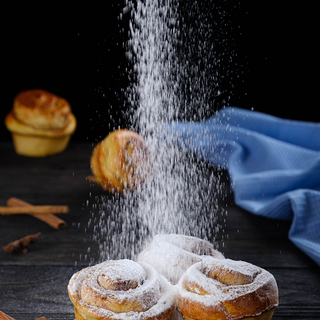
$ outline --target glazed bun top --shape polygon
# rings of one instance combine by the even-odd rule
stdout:
[[[46,91],[39,89],[23,91],[15,97],[13,107],[13,113],[16,119],[26,125],[32,126],[37,129],[48,130],[60,130],[66,127],[70,121],[69,117],[71,110],[69,103],[64,99]]]

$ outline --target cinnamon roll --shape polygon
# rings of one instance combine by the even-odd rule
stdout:
[[[88,177],[88,179],[97,183],[106,190],[112,192],[117,192],[132,191],[142,184],[146,178],[149,164],[148,159],[148,151],[144,139],[137,133],[129,130],[121,129],[111,133],[94,148],[90,162],[93,175]]]
[[[151,320],[161,320],[168,319],[175,308],[176,303],[175,298],[175,291],[165,278],[158,273],[154,268],[147,264],[134,262],[130,260],[110,260],[100,264],[86,268],[74,274],[69,282],[68,289],[69,296],[74,306],[76,320],[84,320],[110,319],[117,320],[123,319],[142,320],[146,319]]]
[[[278,289],[275,279],[270,273],[263,269],[246,262],[229,260],[230,259],[216,259],[211,257],[207,257],[189,268],[180,280],[177,286],[178,294],[178,308],[186,320],[194,319],[213,320],[217,319],[252,320],[271,320],[275,308],[278,304]]]
[[[72,114],[70,104],[65,99],[43,90],[37,89],[20,92],[14,99],[13,108],[5,118],[5,124],[8,130],[11,132],[15,150],[18,154],[33,157],[41,157],[62,152],[67,146],[71,136],[74,132],[76,128],[76,117]]]
[[[176,284],[187,269],[188,268],[195,263],[200,261],[207,256],[211,256],[220,259],[224,259],[224,256],[219,251],[215,250],[213,245],[209,242],[195,237],[175,234],[167,234],[163,235],[156,235],[150,243],[138,256],[138,261],[145,262],[153,266],[173,284]]]

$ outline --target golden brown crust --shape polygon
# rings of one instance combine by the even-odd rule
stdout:
[[[0,320],[15,320],[13,318],[6,314],[1,311],[0,312]]]
[[[16,152],[22,155],[36,157],[41,157],[62,152],[67,146],[71,136],[75,131],[77,124],[76,118],[72,113],[69,104],[62,98],[56,96],[43,90],[30,90],[19,93],[14,101],[14,107],[7,115],[5,119],[5,124],[7,128],[12,134],[13,141]]]
[[[50,130],[59,130],[65,128],[68,123],[71,110],[69,103],[64,99],[46,91],[38,89],[33,90],[29,90],[21,92],[15,97],[13,105],[13,112],[16,119],[22,123],[37,129]]]
[[[278,289],[274,277],[267,271],[248,263],[226,259],[216,259],[209,257],[189,268],[178,284],[178,303],[179,309],[186,319],[201,319],[205,320],[228,319],[242,320],[243,319],[271,319],[273,313],[273,309],[278,305]]]
[[[32,126],[29,126],[19,121],[14,115],[13,111],[10,111],[5,118],[5,124],[7,128],[10,132],[15,133],[26,135],[37,136],[49,137],[56,138],[64,136],[73,134],[76,128],[77,122],[75,116],[71,113],[69,114],[68,119],[68,123],[65,127],[60,129],[50,130],[38,129]]]
[[[260,315],[252,317],[247,317],[240,319],[243,320],[271,320],[274,312],[274,309],[272,309]],[[196,319],[189,317],[185,315],[183,316],[184,320],[199,320],[198,318]],[[220,320],[220,318],[212,318],[212,320]],[[76,320],[85,320],[82,318],[80,319],[76,318]]]
[[[69,282],[68,289],[69,296],[75,308],[75,313],[76,319],[88,319],[92,320],[101,319],[127,319],[126,314],[130,313],[130,319],[143,320],[164,320],[168,318],[175,308],[175,296],[169,283],[162,277],[150,266],[145,264],[141,264],[128,260],[109,260],[95,266],[86,268],[73,275]],[[125,283],[124,287],[121,285]]]
[[[147,171],[147,149],[144,139],[136,133],[129,130],[121,129],[111,133],[94,148],[90,162],[93,176],[88,177],[90,180],[96,182],[106,190],[113,192],[122,192],[125,190],[133,190],[136,186],[141,184],[145,180]]]

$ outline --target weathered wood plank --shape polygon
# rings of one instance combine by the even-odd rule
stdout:
[[[224,219],[222,230],[220,234],[219,248],[228,258],[248,261],[254,264],[260,265],[262,267],[304,268],[308,267],[313,268],[318,267],[315,263],[292,243],[288,238],[288,233],[291,222],[272,219],[254,215],[239,208],[240,207],[230,206],[227,208],[228,214],[220,218],[220,221]]]
[[[17,320],[34,319],[43,315],[50,319],[73,319],[73,308],[67,296],[66,286],[71,276],[76,270],[97,262],[100,258],[98,245],[93,238],[99,236],[100,231],[93,228],[99,221],[101,208],[109,215],[114,209],[113,204],[123,198],[105,192],[98,186],[87,181],[86,176],[91,174],[89,160],[93,146],[89,143],[71,143],[67,150],[62,154],[42,159],[29,158],[16,155],[11,144],[7,142],[0,142],[0,205],[4,205],[8,198],[14,196],[35,204],[69,205],[70,211],[67,215],[60,216],[69,223],[66,229],[56,230],[35,218],[24,215],[0,217],[0,247],[25,235],[41,232],[38,241],[30,246],[27,254],[17,253],[9,254],[0,249],[0,310],[9,314]],[[244,260],[265,268],[275,275],[280,291],[280,305],[277,309],[273,319],[320,319],[319,303],[320,299],[320,278],[319,267],[289,241],[287,236],[290,226],[290,222],[274,220],[253,215],[233,205],[233,199],[228,184],[228,176],[224,173],[220,178],[221,186],[218,200],[223,210],[218,212],[218,223],[222,226],[215,238],[219,250],[223,252],[227,258]],[[104,206],[107,200],[110,206]],[[208,165],[208,170],[215,170]]]
[[[16,312],[10,314],[11,317],[16,320],[34,320],[39,318],[45,316],[47,320],[74,320],[75,318],[74,313],[62,313],[64,314],[58,313],[45,313],[47,314],[41,313],[22,313]]]
[[[64,204],[69,206],[70,212],[62,217],[69,224],[66,229],[57,231],[44,223],[32,217],[23,215],[15,216],[0,216],[0,247],[14,240],[29,234],[41,232],[39,240],[30,247],[27,255],[15,254],[9,255],[0,250],[0,264],[16,264],[23,265],[44,264],[72,266],[76,263],[83,266],[87,265],[91,261],[98,261],[99,255],[96,242],[91,241],[94,235],[97,239],[100,234],[94,234],[92,225],[98,222],[100,218],[99,205],[103,205],[103,199],[108,200],[114,196],[86,180],[87,175],[91,174],[89,161],[93,145],[89,143],[72,143],[64,153],[55,156],[44,158],[31,158],[19,156],[14,152],[11,143],[0,142],[1,149],[4,155],[0,158],[0,205],[4,205],[9,197],[15,196],[34,204]],[[219,179],[223,187],[220,196],[220,204],[226,208],[220,215],[218,219],[221,228],[215,238],[220,250],[228,257],[235,259],[242,259],[263,266],[313,267],[308,257],[301,253],[287,238],[290,222],[281,221],[255,216],[232,205],[232,196],[228,187],[228,177],[224,172]],[[113,206],[104,209],[110,212],[114,210]],[[209,171],[215,169],[207,165]]]
[[[30,246],[26,255],[19,253],[9,254],[0,249],[0,264],[8,264],[31,265],[35,264],[46,265],[59,265],[72,266],[76,263],[83,266],[99,259],[98,245],[93,239],[93,235],[99,236],[99,230],[93,231],[95,222],[99,221],[99,210],[79,206],[70,208],[70,213],[64,216],[68,224],[67,228],[62,230],[55,230],[42,222],[29,216],[21,216],[1,217],[0,231],[1,235],[0,240],[1,247],[12,241],[28,234],[41,233],[38,241]],[[238,208],[229,208],[229,213],[223,230],[217,240],[218,249],[228,258],[245,260],[263,267],[315,267],[314,263],[287,239],[287,223],[280,222],[260,217],[254,217],[250,214],[244,213]],[[259,221],[255,224],[248,223],[249,227],[245,224],[248,220]],[[89,227],[89,220],[93,221]]]
[[[42,267],[0,266],[0,303],[2,311],[12,316],[18,313],[33,314],[41,314],[49,317],[53,314],[72,314],[73,310],[73,306],[68,297],[67,289],[67,285],[70,278],[78,269],[71,267],[60,267],[44,266]],[[300,316],[320,316],[320,274],[317,269],[289,269],[273,268],[269,270],[275,277],[279,286],[280,304],[276,311],[275,318],[289,316],[300,318]]]
[[[72,275],[77,269],[70,267],[34,267],[7,266],[5,267],[0,267],[0,303],[2,311],[10,315],[17,312],[22,313],[38,314],[55,313],[73,313],[73,307],[71,302],[68,297],[67,288],[68,282]]]
[[[14,196],[20,198],[29,197],[25,200],[34,204],[42,204],[46,201],[46,204],[68,203],[71,205],[77,203],[81,195],[83,203],[88,199],[90,190],[89,184],[86,178],[88,174],[91,174],[90,167],[90,159],[92,148],[91,144],[70,144],[66,151],[60,154],[44,158],[32,158],[17,155],[14,151],[9,143],[1,142],[0,147],[1,151],[0,164],[0,188],[1,192],[0,197],[1,204],[5,203],[8,198]]]

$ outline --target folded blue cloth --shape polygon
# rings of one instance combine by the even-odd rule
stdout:
[[[216,165],[226,168],[229,172],[236,205],[255,214],[272,218],[292,220],[289,237],[293,243],[320,265],[320,123],[305,122],[282,119],[262,113],[229,107],[219,111],[216,115],[204,122],[198,123],[179,122],[170,124],[167,133],[174,137],[175,142]]]

